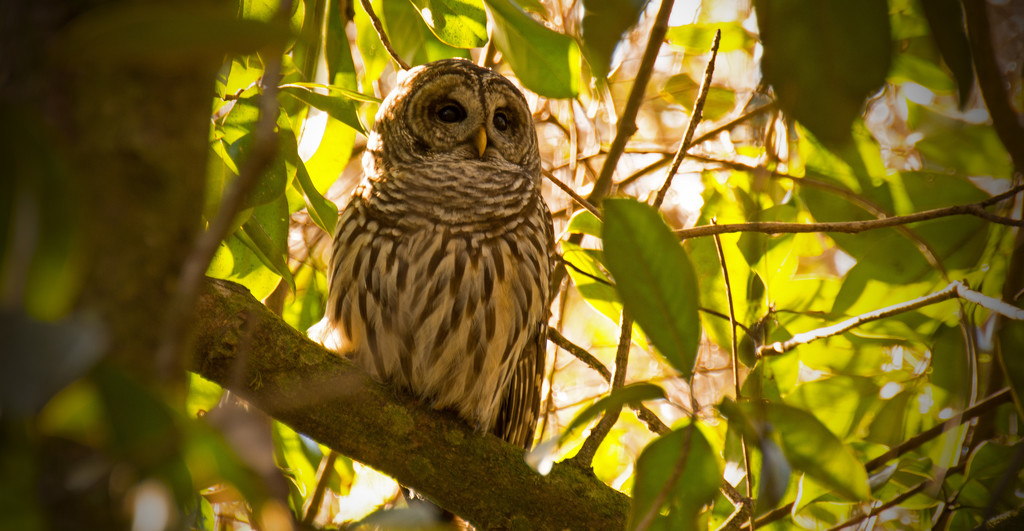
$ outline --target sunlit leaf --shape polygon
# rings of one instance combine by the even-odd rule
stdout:
[[[293,278],[287,263],[286,249],[287,225],[288,216],[286,203],[282,200],[274,203],[272,209],[268,208],[263,212],[258,208],[255,214],[242,227],[242,231],[236,234],[257,256],[261,260],[276,273],[286,280],[293,291],[295,287]]]
[[[861,113],[866,97],[881,87],[890,66],[891,46],[888,7],[886,0],[851,2],[840,0],[757,0],[754,2],[763,48],[762,68],[765,79],[773,86],[781,107],[828,144],[841,144],[849,140],[851,123]]]
[[[335,85],[326,85],[321,83],[303,82],[282,84],[280,88],[298,87],[308,89],[322,89],[357,102],[368,103],[381,103],[381,99],[370,95],[364,94]]]
[[[716,30],[721,30],[722,34],[719,46],[719,54],[739,49],[745,50],[752,47],[754,40],[751,36],[742,26],[740,22],[718,23],[709,24],[699,23],[673,27],[668,29],[667,38],[671,44],[687,48],[689,53],[703,53],[709,51],[713,42]]]
[[[223,241],[216,252],[207,271],[208,276],[234,281],[243,285],[258,299],[263,299],[272,292],[280,280],[281,276],[268,267],[237,235],[239,231]]]
[[[451,46],[459,48],[471,48],[483,46],[487,42],[486,14],[484,10],[482,0],[411,0],[419,12],[427,26],[439,40]]]
[[[603,237],[605,263],[616,281],[616,288],[628,313],[644,330],[662,355],[686,378],[692,372],[700,337],[700,326],[697,314],[698,300],[698,286],[690,260],[675,236],[656,210],[645,204],[629,199],[609,199],[604,202],[605,218]]]
[[[864,500],[869,496],[868,477],[864,466],[845,445],[810,412],[780,403],[747,401],[737,404],[730,400],[726,400],[718,406],[723,414],[729,419],[730,427],[738,430],[752,441],[760,441],[768,437],[778,441],[786,460],[793,469],[804,473],[844,498],[852,500]],[[772,466],[782,471],[777,464]],[[761,447],[770,448],[760,443]]]
[[[484,0],[494,25],[493,36],[495,44],[525,87],[541,95],[551,98],[573,98],[579,93],[580,71],[580,52],[574,40],[568,36],[552,31],[527,15],[509,0]]]
[[[687,74],[676,74],[667,80],[663,90],[668,99],[684,107],[687,112],[691,112],[699,91],[700,85]],[[735,93],[731,90],[719,87],[711,86],[708,91],[703,109],[703,116],[709,119],[714,119],[722,116],[733,109],[735,102]]]
[[[628,529],[635,529],[647,518],[653,518],[654,524],[650,529],[696,529],[700,509],[714,498],[722,481],[717,458],[701,431],[692,425],[671,432],[656,439],[646,446],[637,459]],[[670,510],[666,517],[659,513],[665,506]],[[653,506],[660,500],[659,506]]]
[[[354,2],[354,20],[357,30],[356,44],[362,57],[364,66],[362,82],[362,87],[365,92],[372,86],[372,82],[378,79],[391,60],[376,33],[369,17],[363,7],[361,2]],[[380,0],[372,5],[375,12],[380,13],[382,8]]]
[[[441,59],[456,57],[469,58],[468,51],[450,46],[439,40],[426,25],[423,18],[410,1],[384,1],[381,6],[374,2],[375,11],[381,18],[395,50],[406,62],[413,66]]]
[[[330,116],[342,122],[361,133],[366,134],[365,128],[359,121],[354,103],[351,99],[324,95],[296,85],[286,85],[281,87],[281,93],[295,98],[325,112]]]
[[[303,195],[307,209],[311,219],[328,234],[333,235],[334,228],[337,220],[338,212],[337,207],[323,196],[314,183],[308,171],[305,163],[299,158],[295,136],[287,126],[279,120],[282,151],[288,165],[293,167],[296,174],[296,181]]]
[[[602,222],[592,213],[588,210],[580,210],[571,218],[565,230],[570,233],[580,233],[600,237],[602,229]]]
[[[769,420],[780,437],[781,447],[791,465],[821,483],[835,490],[837,494],[852,500],[863,500],[869,497],[867,475],[864,467],[843,443],[833,434],[812,414],[803,410],[779,404],[768,404],[767,411]]]

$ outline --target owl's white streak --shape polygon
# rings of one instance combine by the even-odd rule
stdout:
[[[409,389],[436,407],[453,409],[465,420],[521,446],[529,446],[539,407],[539,394],[544,365],[544,337],[553,241],[550,214],[540,194],[539,158],[535,133],[525,100],[507,80],[462,60],[438,62],[414,69],[382,105],[364,157],[365,179],[339,218],[330,268],[327,316],[337,336],[334,343],[375,377]],[[432,119],[438,102],[457,101],[465,110],[464,123],[448,124]],[[490,141],[482,157],[475,148],[471,136],[483,126]],[[511,125],[496,130],[492,115],[503,112]]]

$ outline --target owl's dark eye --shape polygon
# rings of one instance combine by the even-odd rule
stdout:
[[[453,103],[446,103],[436,110],[436,118],[442,122],[450,124],[460,122],[466,118],[466,112],[460,105]]]
[[[510,120],[507,115],[503,112],[496,112],[493,117],[492,122],[495,128],[500,131],[505,131],[509,128]]]

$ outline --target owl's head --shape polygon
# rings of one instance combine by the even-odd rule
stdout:
[[[421,65],[410,70],[380,106],[367,148],[379,153],[384,164],[428,164],[434,162],[482,161],[502,167],[514,166],[534,174],[539,174],[540,161],[532,116],[525,98],[511,82],[499,74],[462,59],[448,59]]]

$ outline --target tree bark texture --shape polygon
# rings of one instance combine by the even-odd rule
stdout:
[[[463,517],[481,529],[623,529],[629,508],[628,497],[600,482],[591,472],[568,463],[558,463],[546,477],[526,466],[522,451],[491,435],[477,432],[450,413],[431,410],[410,397],[400,396],[375,381],[350,362],[314,343],[278,318],[240,286],[231,282],[209,279],[206,284],[196,312],[196,335],[190,363],[193,371],[230,389],[278,420],[341,453],[389,475]]]

